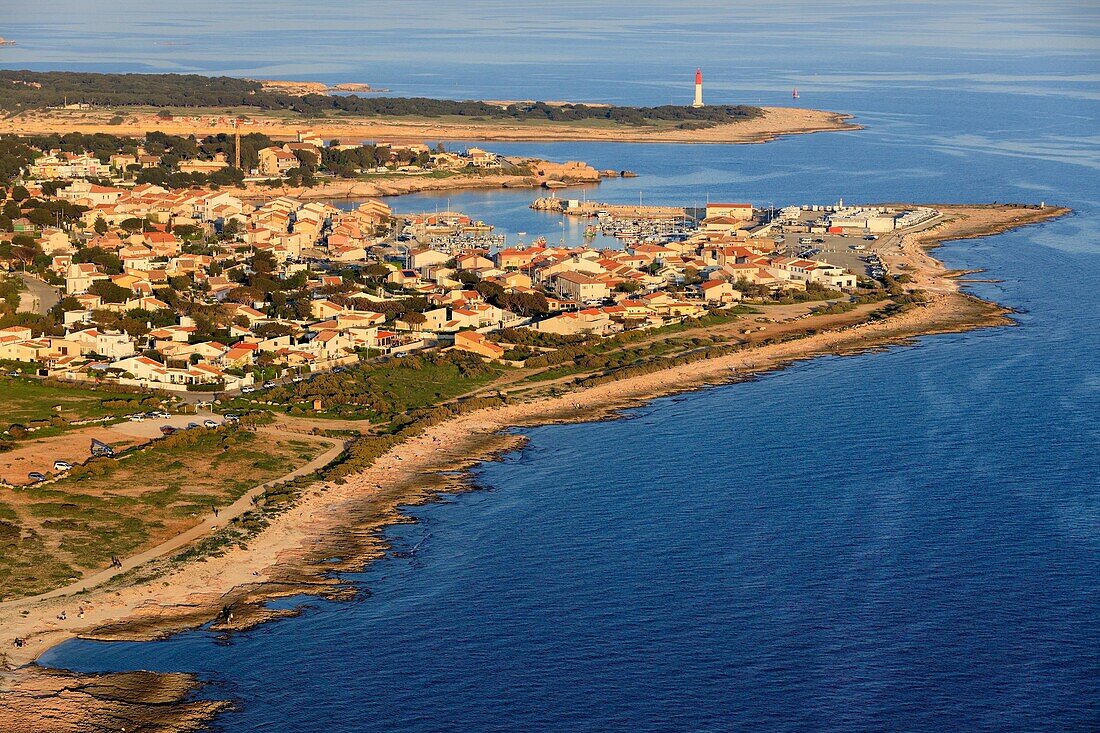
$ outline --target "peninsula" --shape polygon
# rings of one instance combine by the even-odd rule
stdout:
[[[962,273],[947,271],[929,252],[942,241],[984,236],[1062,216],[1067,209],[1047,205],[865,204],[791,202],[785,209],[744,202],[659,207],[552,197],[531,204],[549,216],[583,218],[584,242],[505,241],[493,225],[454,210],[397,214],[379,196],[451,187],[560,186],[628,173],[437,144],[440,139],[748,143],[786,134],[855,128],[843,114],[799,109],[704,105],[698,76],[695,105],[645,108],[576,103],[451,101],[357,96],[368,89],[179,75],[127,75],[0,71],[0,107],[7,115],[0,153],[0,637],[0,730],[200,729],[230,703],[190,696],[198,681],[183,674],[82,675],[35,666],[43,651],[68,639],[149,639],[205,624],[227,634],[295,613],[266,602],[305,593],[345,600],[357,592],[332,574],[357,569],[386,551],[381,529],[403,519],[399,508],[469,487],[462,471],[522,443],[507,427],[603,418],[659,395],[739,380],[822,354],[854,354],[928,334],[1010,325],[1009,310],[961,292]],[[336,206],[324,198],[362,197]]]
[[[845,114],[810,109],[737,105],[633,107],[565,102],[463,101],[333,94],[326,86],[308,82],[262,82],[236,78],[170,74],[100,74],[69,72],[0,71],[0,110],[6,111],[5,130],[22,135],[77,132],[141,135],[155,128],[170,134],[203,136],[222,133],[238,118],[246,130],[290,140],[305,126],[325,137],[343,140],[411,142],[430,140],[507,141],[581,141],[713,143],[758,143],[783,135],[858,129]]]
[[[928,252],[942,241],[984,236],[1064,215],[1068,210],[1051,206],[910,204],[793,206],[781,210],[713,203],[700,217],[679,223],[593,214],[593,227],[623,235],[623,248],[555,247],[545,242],[501,248],[487,229],[458,214],[393,217],[375,205],[333,218],[309,245],[328,266],[302,270],[276,243],[234,247],[243,234],[219,231],[206,255],[176,255],[167,283],[134,307],[180,313],[173,324],[94,347],[100,352],[136,337],[147,355],[105,361],[101,352],[73,359],[52,355],[66,340],[79,352],[80,335],[8,341],[9,354],[35,354],[54,380],[5,377],[27,429],[44,405],[59,403],[58,419],[40,425],[42,439],[8,428],[9,454],[54,456],[71,436],[101,429],[101,443],[120,444],[123,458],[102,457],[41,472],[45,480],[5,498],[4,537],[35,553],[31,566],[3,569],[8,591],[0,605],[0,652],[2,659],[0,729],[31,730],[48,716],[80,730],[106,721],[129,728],[155,720],[188,731],[205,723],[227,703],[186,697],[194,681],[183,675],[75,675],[27,666],[46,649],[68,638],[148,639],[213,621],[212,630],[228,633],[295,612],[269,609],[266,600],[306,593],[341,599],[354,592],[331,574],[357,568],[386,551],[380,529],[401,519],[399,508],[465,487],[459,471],[521,444],[505,427],[597,419],[662,394],[741,379],[821,354],[852,354],[923,335],[1011,324],[1008,310],[960,291],[960,273],[948,271]],[[68,533],[65,546],[87,548],[112,523],[136,520],[103,513],[103,499],[121,490],[141,507],[145,526],[118,555],[63,551],[48,532]],[[276,200],[247,213],[247,232],[282,221],[309,222],[317,205]],[[379,216],[378,248],[340,263],[341,233]],[[254,458],[251,429],[263,435],[278,461],[263,464],[262,484],[222,483]],[[123,294],[103,285],[73,298],[106,335],[125,321],[109,322],[103,299]],[[124,246],[128,273],[166,241],[155,227]],[[236,261],[251,263],[232,297],[218,301],[219,282],[209,268],[232,273]],[[61,506],[75,505],[86,526],[37,521]],[[178,465],[144,486],[142,466]],[[215,391],[178,389],[173,373],[193,385],[215,384]],[[416,243],[403,254],[388,248],[398,240]],[[266,313],[255,308],[264,289],[271,295]],[[112,261],[96,254],[87,275]],[[116,289],[141,286],[107,275]],[[135,381],[157,389],[126,394]],[[172,470],[197,485],[184,491]],[[220,343],[237,331],[237,351]],[[310,311],[293,308],[300,297]]]

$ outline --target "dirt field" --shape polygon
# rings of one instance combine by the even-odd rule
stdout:
[[[225,507],[257,484],[286,474],[317,456],[329,443],[310,437],[290,434],[283,436],[258,435],[241,429],[184,431],[142,450],[116,459],[100,459],[78,468],[59,480],[4,491],[0,496],[0,560],[0,599],[45,591],[87,572],[108,566],[112,556],[123,557],[143,548],[151,547],[190,528],[215,507]],[[148,442],[150,435],[128,435],[123,431],[151,433],[156,425],[126,423],[111,429],[98,428],[100,436],[112,444]],[[60,441],[89,440],[89,433],[59,436]]]
[[[0,454],[0,480],[15,485],[31,483],[27,476],[29,472],[37,471],[47,475],[54,473],[53,465],[56,460],[65,460],[76,465],[90,458],[90,446],[93,439],[107,443],[118,451],[147,442],[148,438],[132,436],[118,430],[116,426],[93,426],[37,440],[20,441],[17,449]]]

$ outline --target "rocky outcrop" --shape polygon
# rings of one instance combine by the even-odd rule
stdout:
[[[580,161],[569,161],[562,163],[547,161],[533,161],[532,168],[537,176],[544,181],[581,182],[599,182],[601,173],[588,164]]]
[[[40,733],[45,730],[60,733],[90,733],[107,730],[130,731],[158,731],[162,733],[181,733],[205,729],[216,714],[231,706],[227,701],[191,699],[191,693],[197,685],[195,678],[186,674],[141,672],[96,675],[78,674],[57,670],[26,668],[13,677],[0,680],[0,730],[10,733]]]

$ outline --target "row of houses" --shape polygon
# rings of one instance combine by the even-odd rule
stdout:
[[[696,232],[668,241],[631,243],[621,249],[555,246],[539,241],[528,246],[440,248],[417,239],[405,245],[385,235],[394,215],[382,201],[366,201],[348,212],[325,203],[276,197],[255,207],[225,193],[193,190],[170,191],[150,184],[123,190],[76,181],[57,195],[89,206],[88,220],[109,225],[102,233],[67,242],[65,231],[41,232],[50,247],[51,268],[77,307],[68,306],[62,318],[64,336],[37,336],[28,329],[0,332],[0,358],[39,362],[47,373],[78,379],[103,379],[181,389],[205,385],[234,390],[251,384],[256,366],[321,370],[358,358],[362,353],[438,346],[468,351],[487,358],[501,358],[504,350],[485,335],[495,330],[524,327],[555,334],[607,334],[630,329],[653,328],[740,302],[744,283],[779,291],[802,288],[813,282],[840,289],[855,288],[855,275],[820,261],[780,256],[769,239],[756,237],[741,206],[718,208]],[[262,257],[267,278],[295,279],[296,308],[276,308],[271,294],[243,287]],[[430,239],[431,227],[475,224],[456,211],[442,215],[407,215],[406,223]],[[102,327],[111,314],[157,314],[160,326],[129,330],[139,337]],[[235,235],[221,238],[216,247],[187,252],[183,222],[209,234],[235,225]],[[91,247],[117,256],[122,270],[108,270],[78,253]],[[216,339],[187,313],[196,306],[219,324]],[[370,284],[339,274],[341,264],[371,270]],[[153,222],[151,231],[124,232],[119,223],[133,217]],[[174,312],[168,300],[187,304]],[[740,223],[726,228],[727,217]]]
[[[25,168],[24,175],[29,181],[94,179],[111,178],[122,181],[130,171],[161,167],[163,156],[149,153],[140,146],[133,152],[113,153],[105,163],[89,152],[70,152],[52,149],[39,156]],[[426,167],[441,170],[458,170],[469,167],[481,169],[499,168],[504,162],[503,156],[475,147],[456,152],[434,151],[424,144],[401,145],[375,142],[375,147],[389,149],[388,160],[382,161],[383,168],[395,161],[410,159],[422,159],[427,161]],[[274,178],[282,178],[291,170],[302,166],[301,152],[306,152],[315,164],[320,162],[327,141],[311,133],[302,130],[295,141],[265,147],[258,151],[258,166],[246,173]],[[187,158],[176,163],[175,169],[182,173],[199,173],[207,175],[230,167],[227,153],[219,152],[207,158]],[[334,149],[355,149],[358,144],[336,144]],[[420,166],[410,165],[405,170],[420,170]]]

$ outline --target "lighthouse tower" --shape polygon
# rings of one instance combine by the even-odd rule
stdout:
[[[702,92],[702,78],[701,69],[697,68],[695,78],[695,90],[694,101],[692,105],[695,108],[700,108],[704,106]]]

